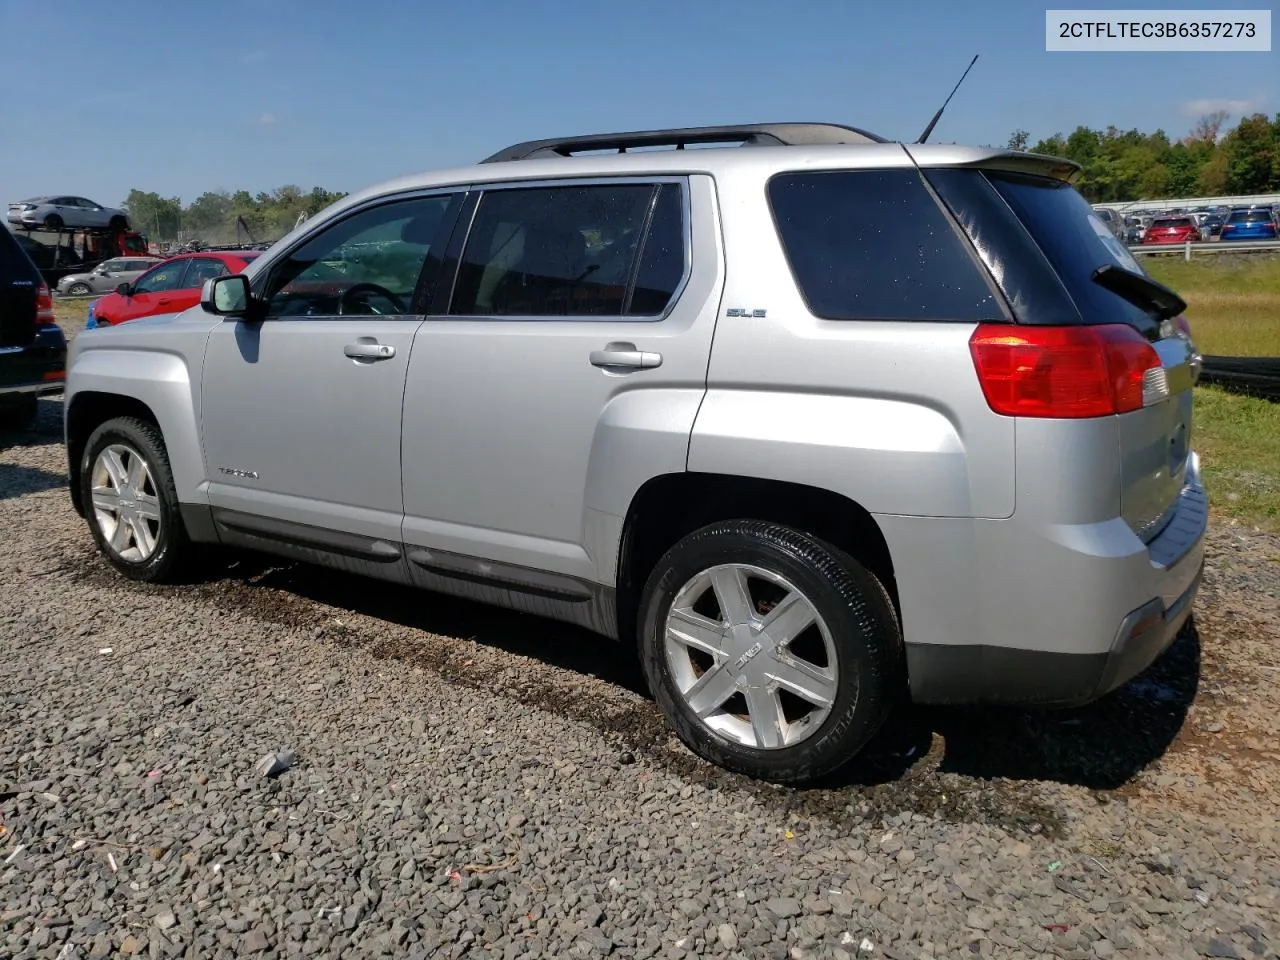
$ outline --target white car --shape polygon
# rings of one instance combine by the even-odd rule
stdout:
[[[116,208],[105,207],[83,197],[64,195],[32,198],[8,205],[7,218],[9,222],[30,228],[43,227],[52,230],[94,228],[106,228],[123,231],[129,227],[126,212]]]

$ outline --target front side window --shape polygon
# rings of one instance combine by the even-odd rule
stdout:
[[[134,294],[154,293],[181,289],[188,263],[187,259],[164,263],[140,277],[134,286]]]
[[[788,262],[810,311],[817,317],[834,320],[980,321],[1002,316],[999,303],[968,250],[914,169],[900,169],[789,173],[774,176],[768,184],[768,197]]]
[[[628,183],[503,189],[486,192],[480,200],[462,255],[450,314],[459,316],[592,317],[653,316],[664,312],[684,271],[683,198],[679,184]]]
[[[129,262],[121,259],[111,259],[103,262],[99,269],[99,273],[111,273],[122,272],[130,269]]]
[[[443,220],[452,195],[402,199],[368,208],[322,229],[273,267],[266,289],[267,315],[280,317],[408,315],[423,266]]]

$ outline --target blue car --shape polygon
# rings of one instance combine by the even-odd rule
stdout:
[[[1268,208],[1232,211],[1220,234],[1220,241],[1261,241],[1277,239],[1277,224],[1272,210]]]

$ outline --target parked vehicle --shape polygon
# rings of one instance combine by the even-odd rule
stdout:
[[[1194,353],[1177,294],[1149,278],[1071,184],[1075,163],[1002,150],[898,143],[834,124],[778,124],[590,136],[516,144],[473,166],[395,180],[345,197],[276,244],[239,274],[206,280],[197,308],[75,338],[65,424],[71,498],[100,550],[125,578],[163,582],[198,560],[201,543],[246,547],[560,619],[638,646],[648,683],[673,728],[693,752],[728,768],[779,782],[809,782],[854,758],[902,695],[927,703],[1082,704],[1134,678],[1168,646],[1188,615],[1201,575],[1207,504],[1191,439]]]
[[[1275,240],[1277,236],[1277,225],[1275,217],[1270,208],[1255,208],[1246,210],[1234,209],[1221,230],[1220,237],[1222,241],[1256,241]]]
[[[146,257],[119,257],[101,262],[90,271],[65,275],[57,284],[57,292],[64,295],[76,296],[107,292],[116,288],[122,283],[131,282],[137,279],[149,269],[162,262],[162,258],[148,256]]]
[[[1188,241],[1200,242],[1202,238],[1199,229],[1192,218],[1185,216],[1179,217],[1167,217],[1155,219],[1147,229],[1142,241],[1143,245],[1184,243]]]
[[[1220,236],[1225,221],[1224,217],[1216,213],[1212,213],[1207,215],[1200,224],[1200,228],[1202,235],[1205,239]]]
[[[256,258],[257,252],[206,251],[196,254],[185,254],[162,260],[135,280],[119,283],[112,293],[95,302],[94,326],[110,326],[158,314],[178,312],[199,304],[201,284],[211,278],[240,272]]]
[[[54,318],[52,297],[37,268],[12,233],[4,229],[0,234],[0,430],[16,430],[26,428],[37,416],[39,395],[63,390],[67,345],[64,335]]]
[[[128,220],[126,212],[120,209],[107,207],[82,197],[62,195],[32,198],[8,205],[7,219],[11,223],[32,227],[42,226],[47,229],[57,231],[66,228],[106,228],[114,230],[127,230]]]

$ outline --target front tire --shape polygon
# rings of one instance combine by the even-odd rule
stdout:
[[[169,461],[159,430],[151,423],[134,417],[121,417],[104,422],[89,436],[80,465],[81,494],[89,527],[97,545],[114,568],[130,579],[154,583],[176,582],[191,564],[196,548],[188,538],[182,519]]]
[[[91,294],[92,290],[87,284],[81,283],[76,283],[68,286],[67,293],[70,296],[81,296]]]
[[[113,232],[124,232],[127,228],[127,222],[123,216],[113,216],[109,222],[109,230]]]
[[[735,519],[699,529],[676,544],[657,564],[644,587],[638,623],[641,657],[650,689],[681,740],[696,754],[731,771],[772,782],[802,784],[824,777],[852,760],[878,730],[904,689],[901,636],[894,608],[881,582],[858,562],[832,546],[798,530],[768,522]]]

